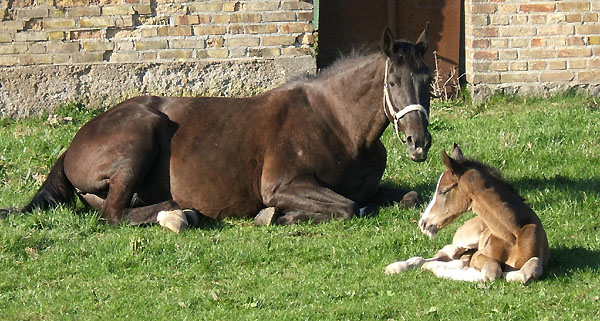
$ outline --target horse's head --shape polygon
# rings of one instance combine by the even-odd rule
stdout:
[[[396,41],[389,27],[384,32],[382,42],[382,50],[386,58],[386,67],[384,81],[384,101],[386,115],[394,127],[396,134],[407,144],[407,151],[411,159],[418,162],[425,160],[431,144],[431,136],[427,130],[430,101],[430,89],[431,77],[430,72],[423,59],[428,43],[428,25],[415,44],[402,40]],[[404,132],[404,140],[400,136],[399,131]]]
[[[459,181],[465,170],[461,164],[464,159],[461,149],[455,143],[452,152],[452,157],[448,156],[445,150],[442,151],[442,156],[446,169],[440,177],[432,199],[423,213],[418,224],[421,231],[430,237],[434,237],[438,230],[450,224],[455,218],[468,211],[471,205],[471,199]]]

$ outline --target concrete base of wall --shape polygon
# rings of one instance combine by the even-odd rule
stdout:
[[[5,67],[0,68],[0,117],[20,117],[37,114],[46,111],[51,111],[62,104],[75,101],[94,106],[111,106],[133,96],[145,94],[181,96],[250,96],[278,86],[294,75],[305,73],[315,74],[316,70],[315,58],[308,56],[303,57],[268,59],[249,59],[218,61],[204,61],[195,62],[108,64]]]
[[[573,92],[573,91],[586,93],[595,96],[600,96],[600,84],[581,84],[577,85],[569,84],[547,83],[530,83],[525,84],[488,85],[484,84],[474,85],[469,84],[468,88],[471,94],[473,103],[477,104],[485,101],[491,96],[495,94],[520,95],[523,96],[528,95],[530,96],[545,97],[560,93]]]

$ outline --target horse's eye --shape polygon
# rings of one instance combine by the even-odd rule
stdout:
[[[391,87],[395,87],[396,85],[396,83],[392,81],[390,81],[389,84]]]
[[[442,195],[442,196],[447,194],[451,189],[452,188],[447,188],[449,189],[440,190],[439,194]]]

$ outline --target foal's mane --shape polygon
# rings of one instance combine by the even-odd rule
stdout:
[[[463,159],[459,160],[456,160],[465,170],[470,169],[474,169],[479,171],[495,179],[498,183],[503,185],[520,198],[522,199],[515,187],[504,179],[501,174],[499,170],[491,166],[476,160],[472,159]]]

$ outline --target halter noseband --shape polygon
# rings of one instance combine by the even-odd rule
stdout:
[[[420,111],[425,117],[425,118],[429,124],[429,117],[426,109],[422,105],[418,104],[413,104],[406,106],[400,110],[396,112],[389,92],[388,79],[389,62],[389,58],[386,59],[384,82],[384,110],[389,117],[389,121],[393,123],[395,132],[398,138],[402,141],[405,141],[399,136],[398,121],[408,113],[414,111]]]

